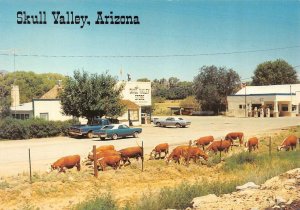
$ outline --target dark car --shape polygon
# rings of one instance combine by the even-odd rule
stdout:
[[[132,136],[136,138],[137,138],[140,133],[142,132],[142,128],[131,128],[124,124],[113,124],[105,126],[103,128],[94,132],[94,134],[99,136],[101,140],[105,140],[106,138],[110,138],[114,140],[115,140],[119,137],[123,137]]]

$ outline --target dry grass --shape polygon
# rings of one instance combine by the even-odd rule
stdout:
[[[182,100],[166,100],[162,103],[155,103],[155,109],[153,113],[153,115],[162,116],[171,115],[171,113],[170,108],[167,107],[170,107],[179,106],[179,105],[181,101]]]
[[[162,160],[148,160],[146,156],[144,166],[144,172],[141,171],[141,162],[133,161],[132,165],[116,170],[110,169],[104,172],[100,171],[98,178],[94,178],[92,174],[93,170],[87,167],[83,167],[82,171],[77,173],[76,169],[69,170],[66,174],[54,172],[49,174],[40,172],[35,172],[33,176],[33,183],[29,184],[28,174],[24,173],[17,176],[1,178],[0,181],[0,209],[11,209],[15,208],[20,209],[27,207],[31,208],[36,207],[43,209],[51,208],[56,209],[68,209],[76,204],[109,192],[119,207],[125,207],[126,205],[137,203],[147,195],[158,195],[163,188],[171,189],[183,183],[187,183],[190,185],[197,183],[217,182],[223,180],[235,180],[236,183],[246,180],[251,180],[260,183],[271,176],[295,166],[289,164],[289,159],[284,158],[293,153],[283,152],[277,153],[276,148],[286,136],[293,133],[300,136],[300,127],[294,127],[286,130],[276,131],[272,138],[272,154],[274,158],[270,161],[268,158],[268,137],[264,136],[260,137],[260,144],[259,151],[255,151],[253,155],[256,160],[255,164],[246,161],[236,164],[236,154],[242,151],[242,148],[235,148],[228,154],[221,156],[226,160],[219,163],[218,156],[210,155],[209,164],[205,165],[191,163],[189,167],[172,163],[168,165]],[[298,156],[291,156],[290,158],[297,158]],[[284,167],[277,168],[279,165]],[[266,154],[261,156],[258,154]],[[243,180],[239,179],[243,176]]]

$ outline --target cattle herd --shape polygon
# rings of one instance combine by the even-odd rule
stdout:
[[[163,143],[156,146],[150,153],[150,159],[159,159],[164,158],[167,163],[173,160],[176,163],[180,163],[180,160],[184,160],[187,164],[192,159],[195,163],[202,158],[207,161],[209,152],[212,152],[216,154],[223,151],[227,153],[231,147],[236,146],[233,140],[238,140],[240,148],[243,144],[244,136],[243,132],[234,132],[226,134],[225,139],[215,140],[213,136],[209,136],[201,137],[193,142],[193,145],[182,145],[175,147],[169,155],[169,143]],[[109,166],[115,169],[131,164],[130,158],[140,159],[138,158],[144,159],[143,148],[139,146],[130,147],[116,151],[114,145],[104,145],[96,148],[96,160],[98,169],[105,171],[106,167]],[[92,152],[90,152],[85,160],[81,162],[80,156],[78,155],[67,156],[59,159],[51,165],[51,171],[56,169],[60,172],[65,172],[65,169],[69,169],[76,167],[79,172],[81,170],[81,163],[90,164],[94,161],[94,156]],[[278,152],[283,149],[287,151],[295,149],[298,141],[300,141],[295,135],[290,135],[284,139],[282,143],[277,148]],[[251,151],[258,149],[259,140],[256,136],[248,139],[244,144],[245,150]]]

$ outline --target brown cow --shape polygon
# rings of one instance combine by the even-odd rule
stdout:
[[[128,159],[132,158],[136,158],[138,160],[139,156],[143,161],[143,152],[142,147],[137,146],[135,147],[129,147],[118,151],[121,153],[121,157],[123,161],[123,165],[124,164],[128,161],[129,164],[131,164],[130,160]]]
[[[166,158],[166,156],[169,152],[169,147],[168,143],[164,143],[157,145],[152,151],[150,154],[150,160],[152,159],[156,159],[157,157],[157,155],[159,155],[159,159],[161,159],[161,153],[164,152],[165,154],[164,158],[165,156]]]
[[[60,173],[61,172],[66,172],[64,168],[70,169],[76,166],[76,167],[79,172],[81,167],[80,164],[80,156],[78,155],[71,155],[73,156],[69,156],[63,157],[59,159],[51,165],[51,170],[53,170],[58,169]]]
[[[200,137],[200,138],[194,141],[194,144],[198,146],[199,148],[201,145],[204,151],[205,147],[205,146],[209,145],[213,140],[214,142],[214,137],[212,136],[203,136],[205,137]]]
[[[119,155],[120,157],[121,153],[115,150],[104,150],[106,151],[101,151],[96,153],[96,157],[97,159],[107,156],[117,156]],[[93,153],[88,155],[88,159],[91,161],[95,160],[94,159]]]
[[[232,133],[228,133],[225,137],[225,140],[230,140],[233,146],[233,140],[239,139],[239,143],[241,147],[242,145],[244,136],[243,132],[230,132]]]
[[[197,160],[201,157],[205,160],[207,161],[208,157],[208,156],[204,151],[197,147],[191,147],[189,151],[189,149],[183,151],[183,157],[184,157],[186,162],[187,162],[189,158],[194,160],[195,164]]]
[[[216,155],[219,150],[220,154],[220,156],[222,151],[224,151],[226,153],[227,153],[231,145],[231,141],[229,140],[222,140],[222,139],[219,141],[214,141],[207,147],[207,151],[213,151]]]
[[[112,156],[107,156],[101,157],[98,161],[99,166],[102,168],[102,171],[105,171],[106,166],[109,166],[114,168],[115,170],[120,167],[121,156],[120,155],[116,156],[118,155],[114,155]]]
[[[107,150],[115,150],[115,149],[114,145],[102,145],[104,146],[100,146],[96,148],[96,152],[99,152]]]
[[[293,151],[294,147],[296,149],[297,142],[298,138],[294,135],[289,135],[291,136],[286,137],[283,142],[282,142],[280,146],[278,146],[277,150],[280,151],[284,148],[287,151],[289,151],[290,147]]]
[[[256,137],[251,137],[253,138],[249,138],[248,141],[245,142],[245,146],[250,153],[252,150],[253,148],[253,150],[258,149],[258,138]]]
[[[171,159],[175,161],[175,163],[181,164],[180,163],[180,157],[183,156],[184,151],[187,151],[189,147],[190,146],[182,145],[180,146],[176,146],[178,147],[174,148],[170,155],[166,158],[166,162],[169,163]]]

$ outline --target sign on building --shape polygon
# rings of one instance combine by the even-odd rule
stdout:
[[[151,106],[151,82],[126,82],[125,85],[123,92],[123,98],[131,101],[135,103],[140,106]]]

